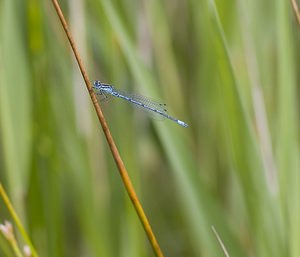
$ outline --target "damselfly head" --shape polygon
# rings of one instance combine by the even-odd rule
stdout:
[[[100,89],[102,84],[101,83],[100,81],[96,80],[95,82],[94,80],[93,87],[95,89]]]

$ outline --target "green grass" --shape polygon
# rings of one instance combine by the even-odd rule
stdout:
[[[185,129],[168,120],[155,122],[121,101],[113,100],[103,105],[104,113],[119,150],[165,256],[224,256],[211,228],[213,224],[230,256],[300,256],[300,222],[299,213],[300,181],[299,170],[298,95],[297,78],[299,31],[289,1],[215,1],[211,0],[165,1],[81,0],[61,2],[91,79],[110,83],[123,90],[136,92],[167,103],[170,114],[188,123],[189,127]],[[39,255],[51,256],[154,256],[142,227],[124,189],[115,164],[103,135],[59,20],[50,1],[1,0],[0,8],[0,177]],[[5,240],[0,237],[0,256],[13,256]],[[0,200],[0,221],[13,220]]]

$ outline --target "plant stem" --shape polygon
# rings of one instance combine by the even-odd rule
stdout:
[[[300,15],[298,6],[296,0],[291,0],[291,3],[295,14],[299,25],[300,25]]]
[[[61,22],[64,30],[67,36],[72,49],[80,69],[82,75],[89,93],[96,112],[100,123],[113,156],[125,187],[130,198],[147,235],[149,239],[151,245],[157,257],[163,257],[163,254],[152,230],[149,222],[146,216],[142,206],[139,200],[132,184],[125,166],[121,158],[118,150],[115,144],[105,119],[99,104],[98,104],[96,96],[92,88],[92,86],[87,74],[72,36],[65,19],[63,13],[57,0],[51,0],[54,6]]]
[[[38,257],[38,255],[30,240],[28,235],[27,235],[26,231],[21,222],[21,221],[13,207],[11,202],[8,196],[1,183],[0,184],[0,195],[2,198],[15,223],[23,237],[28,246],[30,247],[32,254],[33,257]],[[15,251],[15,248],[14,249]]]

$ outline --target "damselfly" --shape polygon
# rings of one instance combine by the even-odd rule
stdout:
[[[121,91],[117,89],[111,85],[102,83],[99,81],[95,81],[93,85],[93,89],[94,89],[96,94],[98,95],[102,95],[104,100],[105,99],[110,95],[123,99],[131,103],[136,106],[161,117],[164,117],[169,119],[184,127],[189,127],[186,123],[182,121],[172,117],[167,114],[166,104],[159,103],[142,96],[137,95],[133,94],[129,94]]]

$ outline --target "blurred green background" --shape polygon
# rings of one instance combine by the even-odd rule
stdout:
[[[170,121],[153,121],[124,101],[112,100],[102,105],[108,124],[165,256],[224,256],[210,227],[214,226],[231,256],[300,256],[300,203],[299,130],[297,73],[299,62],[299,29],[289,1],[238,0],[234,1],[208,0],[69,0],[61,3],[91,80],[97,79],[129,92],[136,92],[167,103],[170,115],[189,123],[189,128],[183,128]],[[154,256],[145,234],[125,190],[99,124],[67,40],[50,0],[0,0],[0,179],[7,190],[40,256],[112,256],[129,257]],[[13,256],[7,242],[0,235],[0,256]],[[1,199],[0,204],[0,220],[11,219]]]

